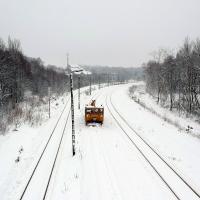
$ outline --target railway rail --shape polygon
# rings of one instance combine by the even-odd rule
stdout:
[[[55,167],[59,153],[61,148],[61,143],[62,145],[64,135],[68,121],[70,113],[70,112],[69,110],[67,117],[67,119],[65,123],[63,131],[61,137],[58,147],[55,158],[54,159],[53,166],[52,164],[51,172],[49,176],[47,184],[45,190],[43,197],[43,200],[47,199],[46,198],[50,183]]]
[[[66,103],[63,110],[62,111],[52,131],[39,157],[39,158],[36,163],[35,167],[34,167],[30,176],[20,196],[19,200],[21,200],[25,198],[25,195],[32,180],[35,174],[42,159],[54,135],[55,131],[58,126],[59,122],[60,122],[64,112],[65,112],[66,109],[69,102],[70,98],[69,98]],[[61,138],[61,140],[62,140],[64,132],[69,116],[69,111],[67,118],[63,131]],[[54,163],[57,157],[58,151],[59,153],[60,145],[62,141],[60,141],[57,151],[56,158],[54,159]],[[53,165],[52,168],[53,170]],[[49,179],[50,181],[50,178]],[[48,189],[48,186],[47,187]]]
[[[134,146],[159,177],[166,186],[172,193],[176,199],[180,200],[185,199],[192,199],[197,200],[195,199],[200,199],[200,195],[199,194],[175,169],[157,152],[155,148],[154,148],[138,133],[127,121],[119,112],[114,105],[112,101],[112,92],[109,97],[107,95],[106,100],[106,104],[109,112],[117,124],[131,144]]]
[[[63,140],[64,135],[68,121],[69,117],[71,111],[69,111],[67,117],[67,119],[65,123],[61,138],[59,144],[53,164],[51,169],[51,173],[49,175],[48,181],[46,186],[44,194],[42,199],[45,200],[47,196],[49,187],[51,180],[56,164],[58,157],[61,147]],[[91,98],[91,100],[94,98],[98,99],[97,98],[101,95],[97,93],[98,94],[94,94]]]
[[[68,106],[70,98],[69,97],[53,129],[50,134],[40,155],[31,173],[26,184],[25,184],[24,188],[20,194],[18,199],[20,200],[29,199],[29,194],[27,194],[30,186],[38,169],[43,157],[47,150],[50,143],[51,142],[57,128],[63,117],[63,115],[65,112]],[[58,145],[55,151],[54,150],[55,154],[52,165],[48,168],[50,168],[50,172],[48,175],[46,180],[47,180],[46,184],[44,184],[43,193],[43,195],[40,195],[40,199],[41,199],[45,200],[47,197],[48,191],[53,173],[55,168],[59,153],[62,145],[63,139],[65,133],[66,127],[69,121],[70,110],[70,106],[68,112],[67,117],[65,120],[64,127],[63,125],[62,133],[59,140]],[[101,95],[97,93],[92,96],[91,99],[96,98],[98,98],[99,95]],[[78,94],[74,95],[77,96],[77,95]]]

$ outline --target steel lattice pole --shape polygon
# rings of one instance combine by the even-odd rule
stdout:
[[[98,77],[99,81],[98,79],[99,83],[99,90],[101,87],[100,78],[100,74]]]
[[[78,76],[78,109],[80,109],[80,76]]]
[[[74,116],[74,108],[73,93],[73,79],[72,75],[73,76],[71,72],[70,74],[70,84],[71,98],[71,111],[72,125],[72,154],[74,157],[75,153],[75,131]]]
[[[91,85],[91,80],[92,82],[91,78],[92,79],[90,74],[90,96],[91,94],[91,89],[92,91]]]

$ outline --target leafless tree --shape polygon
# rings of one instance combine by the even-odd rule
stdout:
[[[180,48],[175,56],[171,53],[164,53],[164,59],[160,59],[165,51],[158,51],[157,56],[154,56],[155,60],[148,62],[146,66],[146,73],[147,91],[153,95],[157,94],[157,102],[160,102],[162,95],[166,101],[169,99],[169,108],[171,111],[174,107],[180,110],[185,110],[189,113],[199,114],[200,105],[199,101],[200,89],[200,40],[198,39],[192,43],[188,38],[186,38],[182,47]]]

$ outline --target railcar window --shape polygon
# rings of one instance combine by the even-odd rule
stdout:
[[[96,114],[101,113],[103,113],[103,109],[101,108],[96,108],[92,109],[86,109],[86,113],[92,114],[92,113]]]

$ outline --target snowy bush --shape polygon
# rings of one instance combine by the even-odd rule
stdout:
[[[36,96],[33,96],[28,98],[27,97],[26,101],[16,104],[15,108],[7,110],[7,112],[1,115],[0,126],[0,134],[4,134],[10,129],[17,130],[21,125],[26,123],[31,126],[37,126],[42,125],[40,124],[48,119],[48,98],[40,98]]]
[[[0,135],[3,134],[3,135],[7,132],[8,128],[6,121],[3,119],[4,120],[0,120]]]

